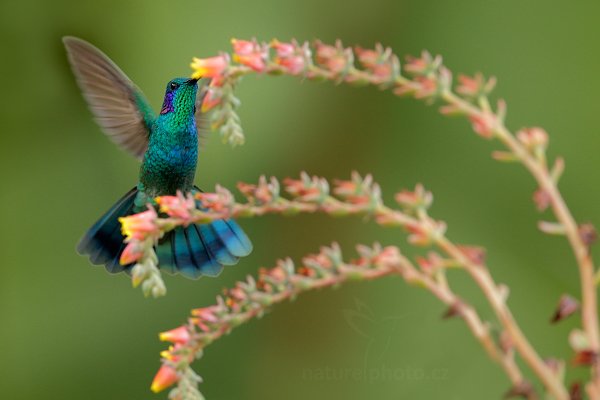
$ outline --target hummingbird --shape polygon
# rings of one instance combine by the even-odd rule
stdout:
[[[88,106],[101,130],[120,147],[141,161],[138,183],[93,224],[80,241],[77,247],[78,253],[88,256],[93,265],[104,265],[109,273],[129,272],[134,264],[121,265],[119,259],[125,247],[124,238],[120,228],[119,218],[143,211],[158,196],[199,192],[199,188],[194,185],[199,143],[198,133],[206,124],[207,118],[201,113],[201,107],[210,79],[176,78],[167,83],[163,104],[158,117],[142,92],[111,59],[96,47],[81,39],[67,36],[63,40],[74,75]],[[180,272],[185,277],[196,279],[204,275],[217,276],[225,265],[233,265],[252,251],[252,243],[239,225],[234,220],[224,219],[205,224],[193,224],[186,227],[178,227],[161,238],[155,246],[159,269],[174,273]]]

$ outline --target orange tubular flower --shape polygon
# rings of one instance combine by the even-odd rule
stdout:
[[[223,75],[223,74],[229,65],[229,60],[227,55],[221,55],[213,57],[207,58],[202,59],[194,57],[193,61],[190,65],[194,71],[192,75],[193,78],[198,79],[205,77],[213,78],[217,78]]]
[[[119,218],[123,235],[129,239],[142,240],[149,236],[159,234],[159,230],[155,223],[157,217],[157,213],[153,208],[149,207],[148,211],[128,216]]]
[[[168,365],[163,364],[155,376],[151,385],[151,389],[155,394],[171,386],[179,381],[179,376],[176,370],[172,367]]]
[[[125,265],[130,264],[139,260],[144,254],[143,250],[137,241],[133,241],[128,243],[121,255],[120,260],[120,265]]]
[[[160,341],[166,341],[174,343],[187,343],[190,339],[190,332],[186,326],[181,326],[179,327],[165,332],[161,332],[159,335]]]

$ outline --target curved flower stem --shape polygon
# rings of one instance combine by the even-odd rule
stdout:
[[[161,334],[161,339],[176,343],[170,350],[162,353],[164,363],[152,387],[161,390],[160,382],[164,381],[165,368],[173,368],[181,376],[169,382],[173,383],[178,380],[179,384],[171,397],[182,400],[189,398],[179,393],[193,392],[196,397],[197,390],[190,390],[190,380],[185,378],[190,372],[190,363],[201,355],[205,347],[229,332],[235,327],[261,316],[273,305],[293,298],[306,291],[328,287],[335,287],[351,280],[370,280],[392,275],[400,275],[407,283],[427,289],[451,310],[451,314],[462,317],[470,330],[491,358],[501,366],[513,384],[513,390],[532,400],[538,399],[530,384],[524,380],[511,351],[502,351],[492,337],[487,323],[483,322],[473,307],[453,293],[446,280],[442,269],[432,276],[419,270],[393,246],[382,248],[378,244],[373,247],[357,246],[360,257],[357,261],[343,262],[339,247],[335,244],[328,248],[322,247],[320,254],[306,256],[301,267],[295,269],[290,259],[279,261],[277,266],[269,270],[261,270],[257,282],[250,278],[225,292],[225,298],[219,296],[216,305],[194,310],[188,324]]]
[[[442,237],[436,240],[436,244],[445,252],[464,266],[467,271],[480,288],[485,295],[502,325],[506,330],[518,352],[527,364],[541,380],[548,389],[548,391],[554,394],[557,399],[568,399],[569,397],[562,383],[558,380],[556,375],[548,366],[538,354],[520,328],[506,304],[506,300],[498,286],[495,283],[488,270],[483,266],[474,264],[451,242],[446,237]]]
[[[426,274],[419,272],[408,259],[403,258],[404,269],[403,274],[404,279],[409,283],[413,283],[417,282],[428,290],[441,301],[450,307],[450,311],[459,315],[464,319],[472,334],[480,343],[490,358],[501,366],[513,385],[513,389],[520,390],[521,394],[530,399],[538,398],[528,382],[524,380],[523,376],[518,366],[515,361],[513,352],[509,349],[503,351],[496,343],[490,334],[489,326],[481,320],[474,308],[456,295],[450,288],[446,282],[445,278],[436,280]]]
[[[496,82],[495,77],[485,80],[480,73],[472,77],[458,76],[459,83],[453,92],[452,74],[442,63],[442,57],[423,52],[420,57],[408,57],[401,74],[399,60],[390,49],[377,44],[376,49],[346,48],[339,40],[332,46],[317,41],[312,47],[307,43],[300,44],[295,41],[284,43],[274,41],[269,44],[235,40],[233,54],[238,64],[231,64],[227,70],[218,72],[227,80],[230,75],[234,80],[251,73],[264,73],[274,75],[285,74],[313,80],[325,80],[356,85],[369,84],[392,90],[396,95],[409,95],[430,103],[440,100],[447,104],[440,109],[442,113],[448,115],[464,115],[470,120],[476,133],[487,139],[497,139],[505,145],[509,152],[497,152],[494,157],[501,161],[517,161],[523,163],[539,185],[536,202],[540,211],[550,205],[559,223],[541,223],[544,232],[565,234],[573,250],[579,269],[582,297],[582,323],[589,348],[583,350],[591,356],[588,364],[592,366],[592,378],[587,387],[588,396],[595,400],[600,400],[600,332],[598,318],[595,266],[589,251],[591,240],[576,223],[557,186],[558,179],[564,166],[561,159],[556,161],[552,170],[548,169],[546,157],[547,134],[541,128],[519,131],[515,136],[504,124],[506,104],[499,100],[497,110],[493,110],[488,97]],[[520,350],[554,396],[559,399],[567,398],[566,391],[552,383],[550,371],[527,343],[521,331],[512,329],[512,333],[520,344]],[[505,313],[489,292],[488,297],[500,319],[510,326],[515,325],[511,315]],[[497,290],[490,277],[469,271],[473,278],[486,290]]]
[[[362,177],[355,173],[350,181],[336,181],[330,195],[330,184],[322,178],[309,176],[303,173],[299,180],[285,179],[285,190],[290,194],[291,200],[280,196],[280,183],[275,179],[261,177],[257,185],[241,183],[237,186],[246,198],[246,202],[238,203],[229,191],[219,186],[214,193],[197,193],[196,198],[202,209],[196,209],[196,202],[181,197],[166,196],[156,200],[161,204],[169,204],[169,208],[160,209],[172,217],[159,218],[156,223],[163,230],[172,229],[176,226],[194,223],[204,223],[219,219],[247,217],[269,214],[293,215],[302,212],[322,212],[332,216],[363,215],[374,217],[375,221],[380,225],[402,227],[409,231],[409,242],[417,246],[437,245],[450,259],[442,260],[437,257],[427,264],[429,269],[442,270],[449,265],[465,269],[484,293],[510,341],[518,353],[540,379],[548,391],[555,399],[566,400],[568,395],[558,375],[540,357],[524,335],[506,304],[507,293],[505,288],[496,284],[484,264],[482,250],[475,248],[455,245],[445,235],[445,223],[430,218],[427,211],[433,197],[419,185],[414,192],[399,192],[395,199],[404,207],[402,211],[389,208],[383,204],[379,187],[370,176]],[[482,325],[473,320],[472,312],[465,308],[468,323],[476,336],[482,343],[492,358],[501,364],[513,382],[520,380],[517,386],[521,394],[528,386],[516,372],[511,360],[506,360],[491,348],[489,340],[481,332]],[[450,300],[451,294],[439,288],[433,293],[443,300]],[[314,284],[326,286],[337,283],[324,280]],[[215,333],[218,337],[225,332],[219,329]],[[430,285],[429,281],[422,281],[421,284]]]
[[[493,310],[521,357],[540,379],[549,392],[553,394],[556,399],[568,399],[569,396],[563,384],[535,350],[517,323],[506,303],[506,295],[495,282],[485,265],[473,262],[465,253],[444,235],[434,235],[432,239],[437,246],[466,270],[482,291],[490,304]],[[434,226],[435,221],[431,220],[426,213],[422,211],[419,218],[422,224],[426,226]],[[398,212],[385,208],[380,211],[386,214]]]
[[[571,213],[557,186],[556,180],[552,177],[544,161],[536,158],[529,152],[522,145],[500,120],[494,129],[496,136],[523,164],[535,179],[541,189],[548,196],[553,212],[560,223],[573,251],[579,270],[582,298],[582,325],[589,341],[590,350],[596,355],[600,354],[600,335],[598,321],[597,296],[595,280],[595,267],[589,251],[589,247],[584,241],[580,234],[578,226]],[[442,97],[446,102],[462,110],[471,117],[482,118],[482,111],[476,107],[460,98],[447,90]],[[591,399],[600,399],[600,368],[596,359],[593,366],[592,387],[588,389]]]

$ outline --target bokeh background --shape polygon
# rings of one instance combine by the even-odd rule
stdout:
[[[170,78],[188,74],[191,56],[209,56],[229,48],[229,38],[323,40],[370,46],[379,40],[401,54],[415,54],[424,49],[443,54],[447,65],[455,72],[495,74],[499,79],[497,92],[508,101],[510,127],[542,125],[551,133],[551,155],[564,155],[568,166],[561,186],[578,220],[599,222],[598,97],[600,90],[599,1],[529,1],[315,0],[293,1],[66,1],[20,0],[0,3],[0,47],[2,86],[0,105],[0,397],[15,399],[150,399],[167,397],[150,393],[149,384],[159,364],[158,332],[182,324],[191,308],[208,305],[223,288],[284,256],[300,257],[336,239],[351,258],[355,243],[401,244],[409,255],[403,232],[383,229],[360,219],[333,220],[323,216],[271,217],[240,221],[255,243],[255,253],[216,279],[189,280],[167,276],[169,295],[159,300],[145,299],[125,276],[111,276],[75,253],[75,243],[92,222],[136,182],[138,164],[106,139],[91,119],[68,67],[60,37],[73,34],[91,41],[110,55],[143,90],[156,108],[161,104],[164,85]],[[495,277],[511,287],[510,303],[519,322],[542,354],[570,358],[565,336],[578,323],[577,318],[552,328],[547,322],[561,293],[578,294],[576,269],[565,240],[541,235],[534,228],[539,217],[530,200],[535,184],[520,166],[499,164],[488,156],[497,145],[475,136],[465,121],[445,119],[432,107],[376,90],[254,76],[244,80],[238,91],[248,144],[232,150],[213,136],[201,158],[196,183],[208,190],[218,183],[232,188],[238,180],[255,181],[259,175],[295,176],[302,170],[332,178],[347,178],[352,170],[375,174],[388,200],[396,190],[422,182],[435,193],[434,215],[449,222],[449,236],[458,242],[484,245]],[[392,278],[308,294],[280,306],[261,320],[251,322],[209,347],[195,368],[205,379],[202,389],[209,399],[363,399],[463,399],[500,398],[509,384],[499,368],[490,362],[460,320],[441,321],[444,308],[426,292]],[[487,318],[492,316],[477,290],[460,272],[450,274],[452,282]],[[346,320],[351,311],[364,313],[359,330]]]

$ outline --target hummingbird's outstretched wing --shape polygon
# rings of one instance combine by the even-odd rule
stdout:
[[[199,147],[202,148],[206,141],[211,130],[210,123],[210,119],[207,114],[202,112],[202,103],[208,92],[209,86],[211,82],[211,78],[204,78],[198,81],[198,88],[195,105],[195,111],[196,126],[198,135],[198,139]]]
[[[89,43],[81,39],[73,37],[64,37],[63,42],[66,48],[69,60],[82,92],[97,122],[108,137],[122,148],[140,160],[146,151],[148,144],[150,129],[155,119],[155,114],[140,89],[122,72],[120,68],[98,49]]]

